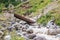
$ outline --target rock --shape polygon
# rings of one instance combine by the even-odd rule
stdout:
[[[30,39],[32,39],[36,37],[36,35],[34,34],[29,34],[27,37]]]
[[[32,39],[36,37],[36,35],[34,34],[25,34],[25,37],[28,39]]]
[[[15,22],[11,22],[11,27],[14,23],[15,25]]]
[[[11,35],[6,35],[4,38],[4,40],[11,40]]]
[[[43,27],[39,28],[32,28],[35,34],[39,33],[42,34],[47,34],[48,30],[46,27]]]
[[[53,29],[57,29],[58,28],[56,24],[53,22],[56,20],[50,20],[47,24],[47,28]]]
[[[13,29],[13,27],[8,27],[7,29],[10,33]]]
[[[0,17],[0,20],[3,21],[7,20],[6,17]]]
[[[15,27],[16,31],[19,30],[18,27]]]
[[[19,23],[20,21],[20,19],[17,19],[17,17],[15,21]]]
[[[35,36],[39,37],[46,38],[46,40],[59,40],[59,38],[56,38],[55,35],[51,35],[43,34],[38,34]]]
[[[17,30],[21,29],[20,28],[20,24],[16,22],[16,23],[11,26],[13,27]]]
[[[2,32],[6,31],[7,28],[3,28],[1,29],[0,29]]]
[[[26,26],[24,27],[29,28],[29,25],[27,24],[24,25]]]
[[[60,29],[49,29],[47,33],[47,34],[51,35],[55,35],[60,34]]]
[[[36,37],[32,40],[48,40],[44,37]]]
[[[27,33],[29,34],[32,34],[33,32],[33,30],[31,29],[27,29]]]
[[[55,36],[60,38],[60,34],[58,34]]]
[[[13,4],[9,4],[9,6],[8,7],[11,12],[13,8],[14,10],[14,5]]]
[[[25,21],[20,21],[19,23],[23,25],[27,24],[26,23]]]
[[[33,23],[33,24],[30,25],[34,27],[31,28],[37,28],[41,26],[37,23]]]
[[[21,36],[21,33],[17,33],[17,36]]]
[[[24,32],[26,32],[27,28],[25,27],[23,27],[22,30]]]
[[[6,24],[3,24],[0,26],[5,27],[6,27]]]
[[[8,20],[11,16],[11,14],[7,12],[5,12],[4,15]]]

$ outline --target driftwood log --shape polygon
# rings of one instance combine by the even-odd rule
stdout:
[[[24,21],[28,23],[28,24],[32,24],[36,22],[35,21],[28,18],[24,16],[16,14],[14,14],[14,18],[15,17]]]

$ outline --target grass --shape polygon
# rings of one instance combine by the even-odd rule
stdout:
[[[60,10],[59,6],[58,8],[51,10],[48,14],[43,16],[37,20],[38,23],[46,25],[48,21],[49,21],[54,18],[55,19],[55,23],[60,26],[60,11],[58,10]]]
[[[45,15],[38,19],[37,22],[41,24],[46,25],[48,21],[52,19],[52,15],[50,14],[46,14],[48,15]]]
[[[20,5],[24,5],[24,3],[20,3],[22,4],[16,6],[16,11],[17,9],[16,13],[22,14],[26,14],[24,13],[29,12],[27,13],[32,12],[30,13],[34,12],[35,13],[38,9],[42,9],[48,4],[52,1],[50,0],[37,0],[39,1],[35,0],[30,0],[28,4],[29,5],[33,7],[26,9],[21,8]]]
[[[25,40],[23,37],[13,36],[11,40]]]

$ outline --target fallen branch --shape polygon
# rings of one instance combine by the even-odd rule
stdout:
[[[22,20],[27,22],[29,24],[35,23],[35,21],[28,18],[24,16],[16,14],[14,14],[14,18],[15,17]]]

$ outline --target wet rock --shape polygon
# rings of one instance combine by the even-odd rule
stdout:
[[[36,37],[32,40],[46,40],[46,38],[44,37]]]

